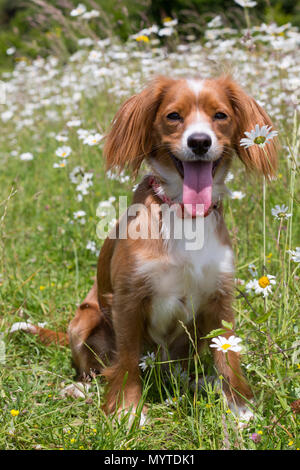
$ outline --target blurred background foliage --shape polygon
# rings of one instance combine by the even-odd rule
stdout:
[[[74,52],[77,48],[77,40],[81,37],[89,37],[102,38],[110,36],[117,36],[124,41],[131,35],[143,28],[155,24],[162,25],[164,18],[169,17],[178,19],[178,35],[192,34],[199,39],[205,30],[206,23],[219,13],[222,17],[225,26],[240,28],[245,27],[243,9],[232,0],[53,0],[49,1],[41,0],[0,0],[0,65],[16,60],[23,56],[35,57],[39,55],[43,56],[52,53],[62,55]],[[264,22],[269,23],[273,21],[280,25],[289,22],[296,26],[300,26],[300,0],[257,0],[257,6],[253,9],[249,9],[252,24]],[[99,10],[99,17],[83,22],[70,17],[70,11],[80,3],[85,5],[89,9]],[[10,48],[16,48],[16,53],[13,58],[8,56],[6,51]]]

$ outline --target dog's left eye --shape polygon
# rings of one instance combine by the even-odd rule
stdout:
[[[167,118],[170,120],[175,120],[173,121],[180,120],[182,119],[180,115],[178,114],[180,113],[174,112],[173,112],[169,114],[168,113]]]
[[[228,116],[224,113],[222,112],[218,112],[214,115],[214,119],[219,120],[223,120],[227,119]]]

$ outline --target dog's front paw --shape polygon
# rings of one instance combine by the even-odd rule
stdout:
[[[37,328],[32,324],[29,322],[17,322],[13,324],[10,329],[10,333],[13,333],[17,331],[24,331],[32,333],[36,333],[37,332]]]
[[[64,397],[83,398],[83,399],[88,398],[88,393],[90,386],[90,384],[86,383],[78,382],[69,385],[63,388],[60,393],[61,396]]]
[[[238,421],[238,427],[241,429],[247,426],[250,421],[254,419],[254,414],[250,407],[246,405],[239,405],[235,404],[231,403],[233,404],[229,404],[229,407],[232,412],[236,417]]]
[[[147,424],[147,408],[144,406],[141,412],[137,410],[137,407],[132,407],[129,409],[120,408],[118,411],[116,416],[119,422],[126,417],[128,420],[128,427],[131,428],[131,427],[134,423],[135,422],[141,427]]]

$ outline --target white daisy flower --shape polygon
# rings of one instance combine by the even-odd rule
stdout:
[[[140,360],[139,366],[142,370],[143,371],[150,367],[150,368],[154,367],[155,363],[155,356],[154,352],[151,353],[149,352],[148,351],[146,355],[141,357]]]
[[[99,250],[97,250],[96,243],[93,241],[88,241],[87,246],[86,244],[86,249],[97,255],[99,254]]]
[[[76,221],[77,219],[80,224],[85,224],[86,220],[85,219],[86,212],[82,210],[80,210],[78,211],[73,213],[73,216]]]
[[[55,136],[55,139],[59,142],[64,142],[68,141],[68,136],[60,134],[59,134]]]
[[[57,162],[53,164],[53,168],[64,168],[68,163],[68,161],[66,159],[62,159],[59,163]]]
[[[257,280],[255,278],[254,280],[250,280],[246,285],[246,292],[249,293],[253,291],[254,290],[255,290],[257,284]]]
[[[257,4],[257,2],[256,1],[248,0],[234,0],[238,5],[244,8],[252,8],[256,6]]]
[[[33,160],[34,157],[32,153],[28,152],[24,152],[26,153],[22,153],[20,156],[20,159],[23,161],[29,161]]]
[[[234,178],[234,177],[233,173],[229,171],[226,176],[225,179],[225,183],[227,183],[233,180]]]
[[[102,58],[102,54],[101,52],[96,50],[92,50],[89,54],[88,59],[89,61],[94,62],[101,62]]]
[[[94,42],[91,38],[87,37],[88,38],[82,38],[78,40],[78,45],[80,46],[84,46],[88,47],[93,45],[94,43]]]
[[[6,54],[10,56],[11,55],[12,55],[16,52],[16,48],[13,46],[11,47],[6,50]]]
[[[243,340],[233,335],[228,338],[222,337],[224,336],[219,336],[215,338],[211,339],[213,344],[210,344],[210,347],[215,348],[217,348],[218,351],[222,351],[224,353],[231,351],[237,352],[241,351],[242,347],[238,344]]]
[[[71,153],[72,149],[68,146],[62,146],[57,149],[56,152],[55,152],[58,157],[66,159],[64,158],[68,158]]]
[[[1,118],[3,122],[6,122],[10,120],[13,116],[14,115],[12,111],[8,110],[1,113]]]
[[[251,132],[244,132],[244,134],[248,137],[246,138],[242,138],[240,141],[240,145],[246,147],[244,148],[248,148],[254,145],[259,145],[260,147],[264,147],[266,143],[267,143],[279,134],[278,133],[277,131],[271,131],[271,126],[267,126],[267,125],[261,127],[257,124],[256,123],[255,129],[250,131]]]
[[[98,133],[97,133],[95,134],[91,134],[86,137],[83,141],[83,143],[88,145],[90,146],[94,146],[99,144],[103,137],[104,136]]]
[[[288,213],[288,207],[283,204],[284,205],[277,205],[273,208],[271,210],[272,215],[276,218],[274,219],[286,219],[292,216],[292,214],[290,213]]]
[[[85,13],[87,9],[85,5],[81,4],[78,4],[77,7],[70,12],[70,16],[75,17],[79,16]]]
[[[80,140],[84,140],[89,134],[93,133],[93,131],[85,130],[87,129],[81,129],[81,128],[77,130],[78,137]]]
[[[292,260],[297,263],[300,263],[300,247],[296,247],[296,249],[294,250],[288,250],[288,251],[291,256],[291,260]]]
[[[249,264],[248,269],[251,275],[254,277],[258,276],[258,274],[256,266],[253,264]]]
[[[265,297],[272,293],[272,286],[276,284],[276,281],[275,276],[268,274],[263,276],[258,279],[255,279],[248,282],[246,286],[246,292],[250,292],[253,291],[257,294],[262,294],[264,298]]]
[[[240,200],[245,197],[245,193],[244,193],[240,191],[232,191],[231,194],[231,198],[233,199]]]
[[[88,20],[94,18],[101,16],[100,15],[99,11],[93,9],[93,10],[90,11],[83,14],[82,17],[83,19],[87,19]]]
[[[66,123],[67,127],[79,127],[81,124],[81,120],[79,119],[75,119],[71,120]]]
[[[161,28],[158,33],[159,36],[170,36],[176,31],[172,28],[174,27],[163,27],[165,28]]]

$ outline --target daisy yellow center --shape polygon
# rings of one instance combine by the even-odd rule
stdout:
[[[136,40],[138,42],[149,42],[149,38],[148,37],[144,35],[141,35],[137,37]]]
[[[231,344],[227,343],[224,344],[220,347],[225,351],[231,347]]]
[[[266,288],[269,284],[270,286],[270,282],[267,276],[263,276],[258,280],[259,286],[262,288]]]
[[[63,158],[66,154],[66,152],[62,152],[62,153]]]
[[[267,139],[263,136],[259,136],[254,139],[254,143],[260,145],[260,144],[264,144],[266,140]]]

